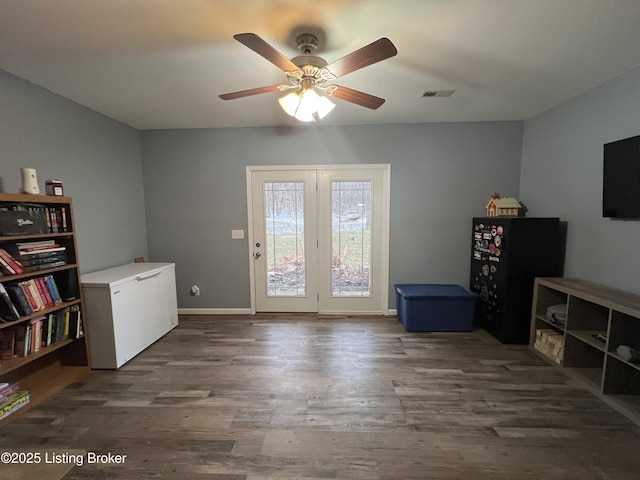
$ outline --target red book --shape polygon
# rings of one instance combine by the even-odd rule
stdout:
[[[8,268],[10,273],[14,274],[18,274],[23,273],[23,269],[7,251],[1,248],[0,249],[0,257],[3,261],[2,264],[7,268]]]
[[[38,302],[39,294],[37,298],[36,296],[38,293],[35,286],[33,280],[20,282],[19,284],[23,291],[31,308],[34,312],[43,309],[43,303]]]
[[[41,346],[42,336],[42,331],[43,317],[39,317],[29,321],[32,331],[31,337],[30,352],[33,353],[39,351]]]
[[[41,310],[45,308],[45,306],[44,301],[40,295],[37,285],[34,279],[30,279],[26,281],[26,282],[34,298],[36,303],[38,306],[37,310]]]
[[[44,303],[45,307],[50,307],[54,305],[54,303],[51,297],[47,286],[43,277],[38,277],[34,279],[41,297]]]
[[[0,273],[6,272],[4,273],[11,275],[15,274],[14,271],[3,258],[3,257],[0,256]]]
[[[44,245],[28,247],[23,247],[19,248],[20,252],[35,252],[43,250],[48,250],[52,248],[58,248],[62,245],[56,243],[54,244],[48,245]]]
[[[62,230],[63,232],[67,232],[69,227],[67,219],[67,216],[66,207],[61,207],[62,226]]]

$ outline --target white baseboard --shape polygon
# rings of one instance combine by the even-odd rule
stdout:
[[[251,315],[251,309],[247,308],[178,308],[178,314],[183,315]]]
[[[387,317],[388,316],[397,316],[397,309],[388,309]]]

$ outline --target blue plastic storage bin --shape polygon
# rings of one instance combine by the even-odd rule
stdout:
[[[397,317],[407,331],[455,332],[472,330],[475,303],[478,295],[458,285],[446,284],[395,284]]]

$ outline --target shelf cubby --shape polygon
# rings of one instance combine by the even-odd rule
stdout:
[[[627,395],[640,395],[640,366],[624,361],[615,355],[609,354],[607,360],[607,375],[603,387],[603,393],[608,394],[613,393]]]

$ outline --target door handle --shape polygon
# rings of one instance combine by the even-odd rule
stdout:
[[[153,272],[149,274],[145,274],[137,276],[136,279],[138,281],[142,281],[157,277],[158,276],[162,273],[159,271],[156,272]]]
[[[256,252],[254,255],[254,258],[257,259],[261,256],[261,253],[260,252]]]

